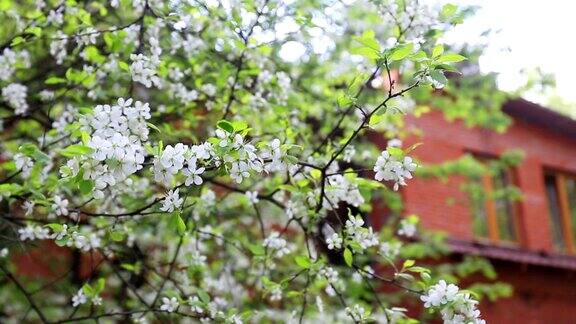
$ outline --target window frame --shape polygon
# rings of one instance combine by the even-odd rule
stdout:
[[[576,175],[572,173],[555,169],[545,169],[543,180],[548,176],[553,177],[558,201],[556,207],[560,216],[560,223],[563,239],[563,248],[562,252],[570,254],[576,254],[575,237],[576,233],[573,233],[572,226],[571,211],[566,180],[569,178],[576,182]],[[549,198],[545,187],[546,202],[548,206],[548,213],[549,219],[552,223],[553,219],[551,213],[551,201]],[[550,223],[550,231],[552,234],[554,224]]]
[[[510,201],[511,207],[511,217],[515,238],[514,240],[503,239],[500,234],[500,230],[498,226],[498,214],[495,199],[487,198],[484,202],[484,209],[486,217],[487,232],[487,236],[480,236],[473,232],[474,238],[479,241],[485,241],[494,244],[513,246],[521,246],[524,236],[522,230],[520,218],[521,209],[518,201]],[[479,181],[488,198],[493,195],[494,189],[494,180],[490,172],[486,172]],[[468,152],[475,159],[481,163],[485,164],[490,161],[499,159],[498,155],[474,152]],[[518,187],[516,168],[512,167],[502,171],[508,175],[508,185]],[[471,216],[476,217],[473,212],[471,209]]]

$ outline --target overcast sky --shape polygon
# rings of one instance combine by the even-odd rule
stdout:
[[[458,42],[486,43],[488,47],[480,62],[482,71],[500,73],[499,86],[505,90],[512,90],[526,82],[519,70],[541,67],[544,72],[554,73],[557,83],[557,93],[566,100],[576,102],[576,36],[576,1],[570,0],[549,0],[545,1],[525,0],[455,0],[446,2],[477,5],[481,7],[475,16],[469,19],[450,34],[446,39]],[[528,99],[545,102],[543,94],[533,93],[527,95]],[[480,33],[489,29],[497,32],[488,37],[481,37]]]

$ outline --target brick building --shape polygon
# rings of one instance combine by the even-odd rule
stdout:
[[[409,141],[425,143],[411,154],[427,164],[435,164],[458,158],[466,154],[484,157],[497,157],[511,149],[521,149],[526,155],[521,163],[504,174],[485,176],[481,183],[487,193],[507,183],[517,186],[522,192],[523,197],[520,201],[492,200],[488,199],[478,208],[474,209],[469,195],[461,190],[460,185],[467,179],[453,175],[447,183],[438,180],[415,178],[402,190],[406,214],[417,214],[425,228],[447,232],[454,254],[474,254],[483,256],[491,260],[499,275],[499,279],[514,285],[514,296],[494,303],[484,301],[480,306],[488,323],[576,323],[576,243],[576,121],[530,102],[519,99],[505,103],[504,110],[513,120],[513,124],[502,134],[479,128],[467,128],[460,122],[447,122],[441,112],[434,110],[418,118],[410,118],[407,125],[422,130],[422,135]]]

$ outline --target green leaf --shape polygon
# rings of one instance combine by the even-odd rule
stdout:
[[[83,285],[82,289],[85,295],[90,296],[90,297],[94,295],[94,291],[90,284],[87,283]]]
[[[373,30],[368,30],[363,33],[361,37],[355,37],[354,39],[361,44],[373,50],[377,53],[381,52],[380,51],[380,45],[376,39],[375,34]]]
[[[248,128],[248,124],[246,122],[242,121],[234,121],[232,124],[234,131],[239,132]]]
[[[96,282],[94,289],[95,294],[98,294],[104,290],[105,286],[105,279],[103,278],[99,278]]]
[[[442,8],[440,14],[443,19],[449,18],[455,14],[458,8],[456,5],[448,3],[449,4],[445,4]]]
[[[346,107],[353,103],[354,103],[355,100],[356,99],[346,94],[342,94],[338,96],[337,101],[339,107]]]
[[[233,133],[234,131],[234,126],[229,122],[225,120],[221,120],[217,123],[217,127],[222,129],[230,133]]]
[[[413,266],[406,269],[409,271],[417,273],[428,273],[431,271],[428,269],[423,267]]]
[[[40,27],[34,26],[32,26],[25,29],[25,32],[33,35],[37,37],[39,37],[42,33],[42,29]]]
[[[351,267],[353,263],[353,255],[350,249],[346,248],[343,253],[343,256],[346,263],[349,267]]]
[[[48,155],[41,151],[40,150],[37,146],[31,143],[25,143],[19,147],[19,152],[23,153],[25,155],[30,157],[39,162],[43,162],[50,161],[51,159]]]
[[[410,55],[413,49],[413,45],[412,43],[408,43],[408,44],[399,45],[399,46],[393,49],[391,54],[388,57],[390,61],[396,61],[401,60]]]
[[[161,131],[158,127],[151,123],[150,122],[146,122],[146,125],[159,133],[161,133]]]
[[[430,77],[435,81],[441,85],[446,85],[448,81],[447,80],[442,71],[435,70],[430,72]]]
[[[432,53],[432,57],[434,58],[438,57],[443,54],[444,50],[444,46],[440,44],[437,44],[433,49]]]
[[[317,169],[314,169],[310,170],[310,175],[311,175],[313,179],[320,179],[322,174],[323,173],[319,170]]]
[[[201,301],[207,304],[208,303],[210,302],[210,296],[203,290],[199,290],[198,293],[198,295]]]
[[[63,78],[57,77],[51,77],[45,80],[45,84],[49,85],[65,83],[67,82],[67,80]]]
[[[121,69],[125,71],[129,71],[130,69],[130,67],[126,62],[122,61],[118,61],[118,65]]]
[[[15,46],[17,45],[25,42],[25,40],[22,36],[18,36],[14,38],[11,43],[10,46]]]
[[[403,150],[397,147],[396,147],[391,146],[387,148],[388,153],[392,156],[397,157],[395,158],[400,158],[404,156],[404,154]]]
[[[262,245],[258,244],[248,244],[248,249],[255,255],[264,255],[265,251],[264,247]]]
[[[83,9],[79,9],[76,15],[76,16],[80,21],[86,25],[92,25],[91,16],[87,11]]]
[[[382,122],[386,118],[384,114],[374,114],[370,116],[369,126],[374,126]]]
[[[12,6],[12,1],[10,0],[0,0],[0,11],[5,11],[9,10]]]
[[[78,182],[78,186],[82,194],[86,194],[84,195],[91,193],[93,188],[94,188],[94,181],[92,180],[86,180],[82,179]]]
[[[90,140],[90,134],[84,131],[82,131],[80,135],[81,137],[82,142],[84,145],[88,145],[88,144]]]
[[[110,237],[113,241],[120,242],[124,240],[125,234],[123,232],[119,231],[113,231],[111,232],[110,233]]]
[[[83,155],[90,153],[93,151],[90,147],[84,145],[78,144],[73,144],[75,145],[71,145],[60,151],[60,154],[66,157],[71,157]]]
[[[380,58],[381,48],[380,50],[380,45],[376,39],[374,31],[370,30],[366,30],[360,37],[354,37],[354,40],[363,45],[362,47],[351,48],[350,51],[351,54],[361,55],[370,59],[376,59]]]
[[[407,259],[409,260],[405,260],[403,264],[403,268],[408,268],[414,265],[415,264],[415,260]]]
[[[186,231],[186,225],[181,217],[180,213],[178,212],[174,212],[176,213],[173,213],[170,219],[169,226],[172,230],[176,231],[179,235],[183,235]]]
[[[355,55],[359,55],[367,58],[376,60],[376,59],[380,58],[380,53],[371,48],[367,47],[358,47],[356,48],[352,48],[350,49],[350,53]]]
[[[306,256],[296,256],[295,259],[296,264],[302,268],[307,269],[312,265],[310,258]]]
[[[47,227],[51,229],[52,231],[57,232],[61,231],[63,227],[62,224],[54,223],[49,223],[51,224],[46,224],[45,227]]]
[[[3,184],[0,184],[0,196],[9,196],[20,193],[23,189],[21,185],[14,183],[7,183]]]
[[[88,61],[100,64],[101,64],[107,59],[102,55],[101,55],[97,47],[93,46],[89,46],[84,50]]]
[[[438,62],[443,63],[459,62],[467,59],[467,58],[459,54],[451,53],[440,56],[437,60]]]

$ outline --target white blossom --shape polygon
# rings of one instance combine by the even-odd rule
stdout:
[[[280,237],[280,233],[274,231],[263,241],[263,246],[274,251],[275,256],[279,258],[285,255],[286,254],[290,253],[290,249],[288,247],[286,240]]]
[[[33,160],[29,157],[21,153],[18,153],[14,155],[14,161],[17,168],[17,169],[21,170],[23,178],[27,178],[29,177],[31,172],[34,165],[34,164]]]
[[[102,303],[102,298],[100,296],[96,295],[91,298],[92,304],[96,306],[100,306]]]
[[[201,306],[201,302],[198,296],[188,297],[188,303],[191,307],[191,311],[198,314],[204,314],[204,308]]]
[[[328,249],[332,250],[333,249],[341,249],[343,240],[337,233],[333,233],[332,236],[326,239],[326,242]]]
[[[26,226],[28,227],[18,229],[19,237],[20,240],[23,241],[30,240],[34,240],[35,238],[34,231],[34,227],[30,225]]]
[[[379,247],[379,253],[383,256],[389,259],[395,259],[400,252],[401,244],[400,242],[382,242]]]
[[[338,282],[339,278],[339,273],[334,268],[330,267],[325,267],[321,269],[320,268],[319,275],[320,275],[326,278],[330,284],[334,284]]]
[[[416,224],[408,219],[402,219],[400,223],[400,227],[398,230],[398,235],[400,235],[408,237],[413,237],[416,233],[417,229]]]
[[[179,306],[179,303],[176,297],[169,298],[167,297],[163,297],[162,300],[162,305],[160,306],[160,310],[165,311],[171,313],[175,311]]]
[[[13,108],[16,115],[21,115],[25,114],[28,110],[29,106],[26,100],[28,88],[22,84],[16,83],[12,83],[2,88],[2,95],[3,99],[7,102],[9,106]]]
[[[187,177],[185,181],[185,186],[190,186],[191,184],[200,185],[204,182],[201,176],[204,173],[205,169],[204,167],[197,168],[197,161],[196,157],[193,157],[187,160],[187,166],[183,171],[183,172]]]
[[[270,301],[275,302],[273,301],[278,301],[282,300],[282,290],[280,286],[276,286],[271,290],[270,295]]]
[[[50,44],[50,48],[49,50],[51,55],[55,58],[58,65],[62,65],[68,53],[67,52],[68,36],[61,31],[56,31],[55,35]]]
[[[84,294],[83,289],[80,289],[72,298],[72,305],[73,307],[77,307],[81,305],[86,303],[88,299],[86,295]]]
[[[142,84],[148,88],[152,87],[153,85],[158,88],[162,87],[162,81],[158,75],[156,69],[160,62],[158,57],[154,55],[150,57],[145,56],[145,55],[141,53],[139,54],[131,54],[130,59],[133,61],[130,67],[130,71],[132,76],[132,80],[138,82]]]
[[[412,174],[410,173],[416,170],[417,166],[410,157],[404,157],[402,161],[398,161],[396,157],[391,155],[387,150],[384,150],[378,158],[374,167],[375,179],[379,181],[394,181],[394,190],[398,190],[400,185],[406,185],[406,179],[412,179]]]
[[[170,213],[179,208],[182,204],[184,199],[179,197],[179,189],[175,189],[177,190],[170,190],[166,195],[162,203],[160,210]]]
[[[53,199],[52,210],[59,216],[65,216],[69,214],[68,207],[69,201],[66,199],[62,199],[59,195],[55,195]]]
[[[257,191],[246,191],[245,195],[252,204],[255,204],[259,202],[258,193]]]

